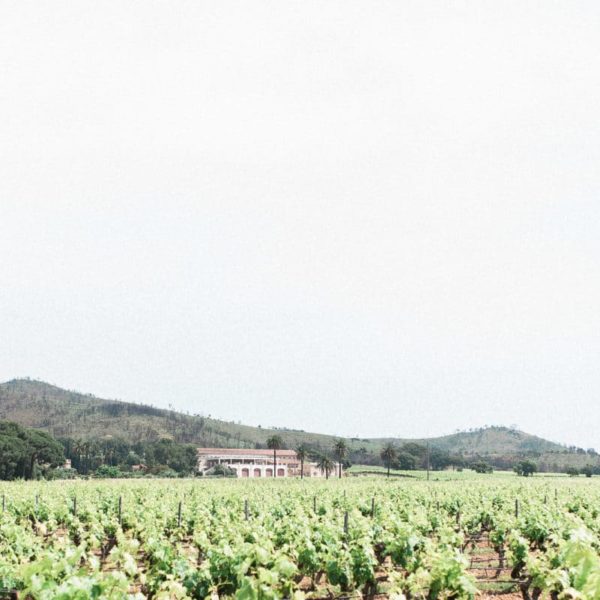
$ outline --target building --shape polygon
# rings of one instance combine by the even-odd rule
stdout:
[[[198,472],[204,474],[217,465],[224,465],[236,472],[238,478],[266,478],[273,477],[273,450],[267,449],[200,448],[199,448],[198,449]],[[277,450],[277,477],[300,477],[300,462],[294,450],[282,450]],[[322,477],[325,475],[314,462],[304,461],[304,477]]]

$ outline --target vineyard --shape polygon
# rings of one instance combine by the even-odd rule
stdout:
[[[240,481],[208,480],[9,483],[1,485],[2,503],[0,525],[0,598],[63,600],[96,598],[167,599],[234,597],[246,600],[286,598],[471,598],[478,597],[600,599],[600,487],[594,480],[483,478],[460,481],[385,480],[372,478],[322,481]]]

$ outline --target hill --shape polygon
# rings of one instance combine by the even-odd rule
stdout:
[[[0,419],[10,420],[25,426],[47,431],[56,437],[81,439],[119,437],[131,442],[154,441],[164,438],[200,446],[249,448],[265,446],[269,436],[279,434],[287,447],[295,447],[304,442],[316,449],[329,450],[337,438],[331,435],[311,433],[297,430],[252,427],[196,415],[191,415],[147,405],[98,398],[92,395],[67,390],[43,382],[26,379],[18,379],[0,384]],[[460,454],[466,457],[479,456],[492,458],[496,462],[505,460],[509,463],[520,456],[535,456],[542,462],[561,468],[565,465],[581,466],[587,462],[599,462],[596,456],[591,457],[579,449],[567,449],[563,446],[523,432],[504,427],[490,427],[427,439],[400,439],[394,438],[346,439],[353,462],[377,462],[381,446],[390,441],[398,445],[411,442],[425,444],[453,454]]]
[[[566,448],[558,444],[518,430],[499,426],[494,426],[468,431],[463,431],[444,436],[427,439],[411,440],[420,443],[429,443],[442,450],[454,453],[468,455],[485,454],[485,455],[534,453],[561,452]],[[385,441],[395,441],[393,438]]]
[[[56,437],[85,438],[122,437],[132,442],[157,440],[163,438],[169,438],[182,443],[191,443],[212,447],[253,447],[266,444],[267,438],[274,434],[280,435],[287,446],[295,446],[305,442],[315,446],[329,447],[336,438],[332,436],[285,429],[272,429],[247,426],[197,415],[191,415],[147,405],[99,398],[93,395],[66,390],[44,382],[26,379],[17,379],[0,384],[0,418],[30,427],[47,431]],[[368,445],[374,447],[372,443],[365,441]]]

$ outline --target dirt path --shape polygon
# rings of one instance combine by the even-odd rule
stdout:
[[[522,600],[522,596],[518,588],[518,583],[511,578],[511,569],[507,566],[506,561],[494,548],[489,539],[489,535],[485,532],[471,537],[465,547],[464,551],[469,561],[468,571],[476,580],[478,589],[482,592],[480,598],[484,600],[498,599],[507,600]]]

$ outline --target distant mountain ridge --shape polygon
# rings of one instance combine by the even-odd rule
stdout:
[[[151,406],[98,398],[93,395],[70,391],[40,381],[25,379],[16,379],[0,384],[0,419],[14,421],[22,425],[47,431],[56,437],[65,437],[86,439],[110,436],[124,438],[131,442],[140,441],[152,441],[166,437],[181,442],[213,447],[264,447],[269,436],[276,434],[280,435],[286,447],[295,447],[304,442],[316,448],[330,449],[337,436],[285,429],[272,429],[242,425],[200,416],[195,416]],[[545,458],[577,453],[567,451],[565,447],[533,435],[505,427],[491,427],[427,439],[373,438],[369,439],[347,438],[347,444],[356,461],[362,452],[364,459],[377,457],[382,446],[389,441],[399,445],[407,442],[426,443],[445,451],[466,456],[506,456],[514,459],[515,455],[534,454]]]

